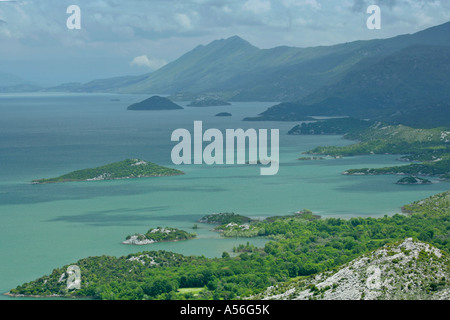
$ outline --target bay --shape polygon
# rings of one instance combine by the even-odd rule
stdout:
[[[393,184],[399,177],[391,176],[375,176],[363,177],[345,176],[340,173],[350,168],[379,167],[398,164],[397,156],[377,155],[318,161],[297,161],[301,153],[320,145],[346,145],[353,143],[338,136],[288,136],[287,132],[296,124],[283,122],[242,122],[243,117],[254,116],[276,103],[245,102],[223,107],[189,108],[173,111],[135,112],[125,110],[128,105],[146,99],[149,95],[75,94],[46,93],[25,95],[0,95],[0,293],[6,292],[20,284],[50,273],[53,269],[89,256],[106,255],[120,256],[146,250],[167,250],[189,255],[216,257],[242,243],[249,242],[262,247],[266,239],[225,239],[211,230],[212,226],[196,223],[202,216],[217,212],[233,212],[257,218],[288,214],[307,208],[324,217],[384,216],[399,212],[402,205],[448,189],[448,184],[444,183],[420,186],[402,186]],[[237,165],[208,166],[204,165],[181,166],[177,168],[186,172],[183,176],[41,185],[30,185],[32,179],[53,177],[75,170],[94,167],[130,158],[139,158],[174,168],[169,155],[175,143],[170,140],[172,131],[181,127],[192,131],[195,120],[202,120],[204,129],[275,128],[280,130],[280,170],[276,176],[259,176],[259,166]],[[198,225],[198,238],[190,241],[171,243],[158,243],[143,247],[126,246],[121,243],[127,235],[159,226],[170,226],[193,232],[194,223]],[[214,117],[218,112],[231,112],[232,117]],[[179,103],[185,107],[189,102]]]

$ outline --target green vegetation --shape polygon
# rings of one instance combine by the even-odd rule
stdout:
[[[11,291],[11,294],[37,295],[42,296],[59,295],[67,297],[87,297],[98,299],[231,299],[260,293],[270,286],[297,278],[336,268],[364,254],[375,250],[387,244],[403,240],[410,237],[432,244],[447,254],[450,252],[450,226],[448,192],[404,207],[411,213],[404,215],[397,214],[391,217],[339,219],[334,218],[318,219],[308,212],[286,217],[276,217],[259,222],[258,227],[265,230],[262,235],[273,238],[261,249],[247,245],[236,248],[237,257],[230,257],[229,253],[224,253],[222,258],[211,259],[197,256],[186,256],[164,251],[138,253],[119,258],[104,256],[83,259],[75,263],[80,267],[82,276],[81,289],[67,292],[66,283],[60,279],[69,266],[56,269],[49,275],[19,286]],[[194,294],[178,289],[203,288]]]
[[[202,223],[215,224],[221,224],[219,225],[233,223],[241,224],[248,223],[253,220],[248,217],[247,217],[233,213],[216,213],[205,216],[198,221]]]
[[[160,242],[179,241],[192,239],[198,236],[194,233],[189,233],[183,230],[168,227],[164,228],[159,227],[157,228],[148,230],[147,234],[139,234],[131,235],[127,236],[126,240],[123,244],[138,244],[140,243],[145,244],[149,243]]]
[[[413,204],[406,205],[402,208],[403,212],[410,214],[416,214],[421,215],[425,217],[433,216],[434,217],[441,217],[450,216],[450,190],[430,197],[424,200],[417,201],[412,203]]]
[[[265,236],[265,230],[256,224],[239,224],[231,222],[231,223],[221,225],[214,228],[214,230],[222,233],[226,237],[230,238],[237,237],[244,238],[248,238],[260,236]]]
[[[354,169],[347,170],[344,174],[351,175],[369,175],[392,174],[415,175],[438,176],[440,177],[450,172],[450,159],[436,162],[426,162],[418,164],[414,163],[409,165],[401,166],[387,167],[374,169],[370,168]]]
[[[145,177],[168,176],[180,175],[184,172],[177,170],[157,165],[153,163],[144,161],[139,159],[128,159],[123,161],[110,164],[96,168],[80,170],[69,173],[56,178],[33,180],[32,183],[37,184],[56,183],[63,182],[84,181],[88,181],[111,180],[118,179],[141,178]]]
[[[375,123],[372,121],[361,120],[353,118],[337,118],[335,119],[331,119],[324,121],[320,121],[308,123],[303,123],[292,128],[288,133],[290,135],[344,135],[350,132],[357,132],[365,130]]]
[[[138,253],[119,258],[103,256],[86,258],[74,263],[81,268],[82,281],[80,290],[67,292],[65,282],[60,280],[68,266],[56,269],[51,274],[12,289],[10,294],[38,295],[42,296],[59,295],[70,297],[89,297],[97,299],[233,299],[262,292],[269,286],[295,278],[314,274],[340,266],[363,254],[379,248],[388,243],[404,240],[409,237],[428,242],[447,253],[450,251],[449,231],[450,223],[448,193],[404,207],[411,213],[407,216],[398,214],[391,217],[375,218],[353,218],[348,220],[332,218],[320,219],[306,212],[296,215],[284,217],[275,217],[259,223],[258,227],[265,230],[262,235],[274,238],[263,249],[244,245],[235,249],[238,256],[232,257],[224,253],[223,258],[208,259],[204,257],[186,256],[163,251]],[[187,288],[204,288],[195,294],[178,290]]]
[[[348,146],[340,147],[318,147],[305,153],[315,155],[325,155],[337,157],[362,155],[373,154],[395,154],[402,155],[400,160],[407,161],[412,161],[416,162],[408,165],[373,169],[369,168],[355,169],[346,170],[345,174],[352,175],[395,174],[436,176],[445,179],[450,172],[450,131],[444,128],[424,129],[416,129],[401,125],[392,126],[383,124],[378,122],[364,130],[358,130],[347,133],[344,137],[348,139],[359,140],[359,142]]]

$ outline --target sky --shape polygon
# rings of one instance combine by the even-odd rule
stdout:
[[[61,83],[80,82],[117,76],[144,74],[160,68],[201,44],[205,45],[212,41],[237,35],[260,48],[271,48],[282,45],[300,47],[322,46],[354,41],[388,37],[415,32],[450,21],[450,0],[142,0],[20,0],[14,1],[0,0],[0,73],[10,73],[41,85],[56,85]],[[366,23],[370,15],[366,12],[369,5],[378,5],[381,10],[381,30],[368,30]],[[66,24],[71,15],[66,9],[73,4],[80,8],[81,29],[69,29]]]

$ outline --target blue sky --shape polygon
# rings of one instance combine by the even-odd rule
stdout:
[[[220,0],[214,1],[200,0],[18,0],[11,2],[0,0],[0,72],[13,73],[25,79],[48,85],[66,82],[85,82],[93,79],[149,72],[175,59],[200,44],[206,44],[214,40],[238,35],[259,48],[270,48],[282,45],[302,47],[329,45],[357,40],[392,37],[400,34],[413,33],[450,20],[450,0]],[[378,4],[382,11],[382,30],[367,30],[367,7],[372,4]],[[67,15],[66,10],[69,5],[78,5],[81,9],[81,30],[68,30],[66,26]]]

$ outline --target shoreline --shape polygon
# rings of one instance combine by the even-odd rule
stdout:
[[[36,185],[54,184],[58,183],[79,182],[86,182],[105,181],[122,180],[147,178],[162,177],[169,177],[176,176],[185,175],[184,171],[183,173],[172,174],[164,175],[151,175],[147,176],[131,177],[132,176],[127,177],[123,177],[107,179],[93,179],[75,180],[71,180],[53,181],[39,182],[38,180],[34,180],[29,184]]]

